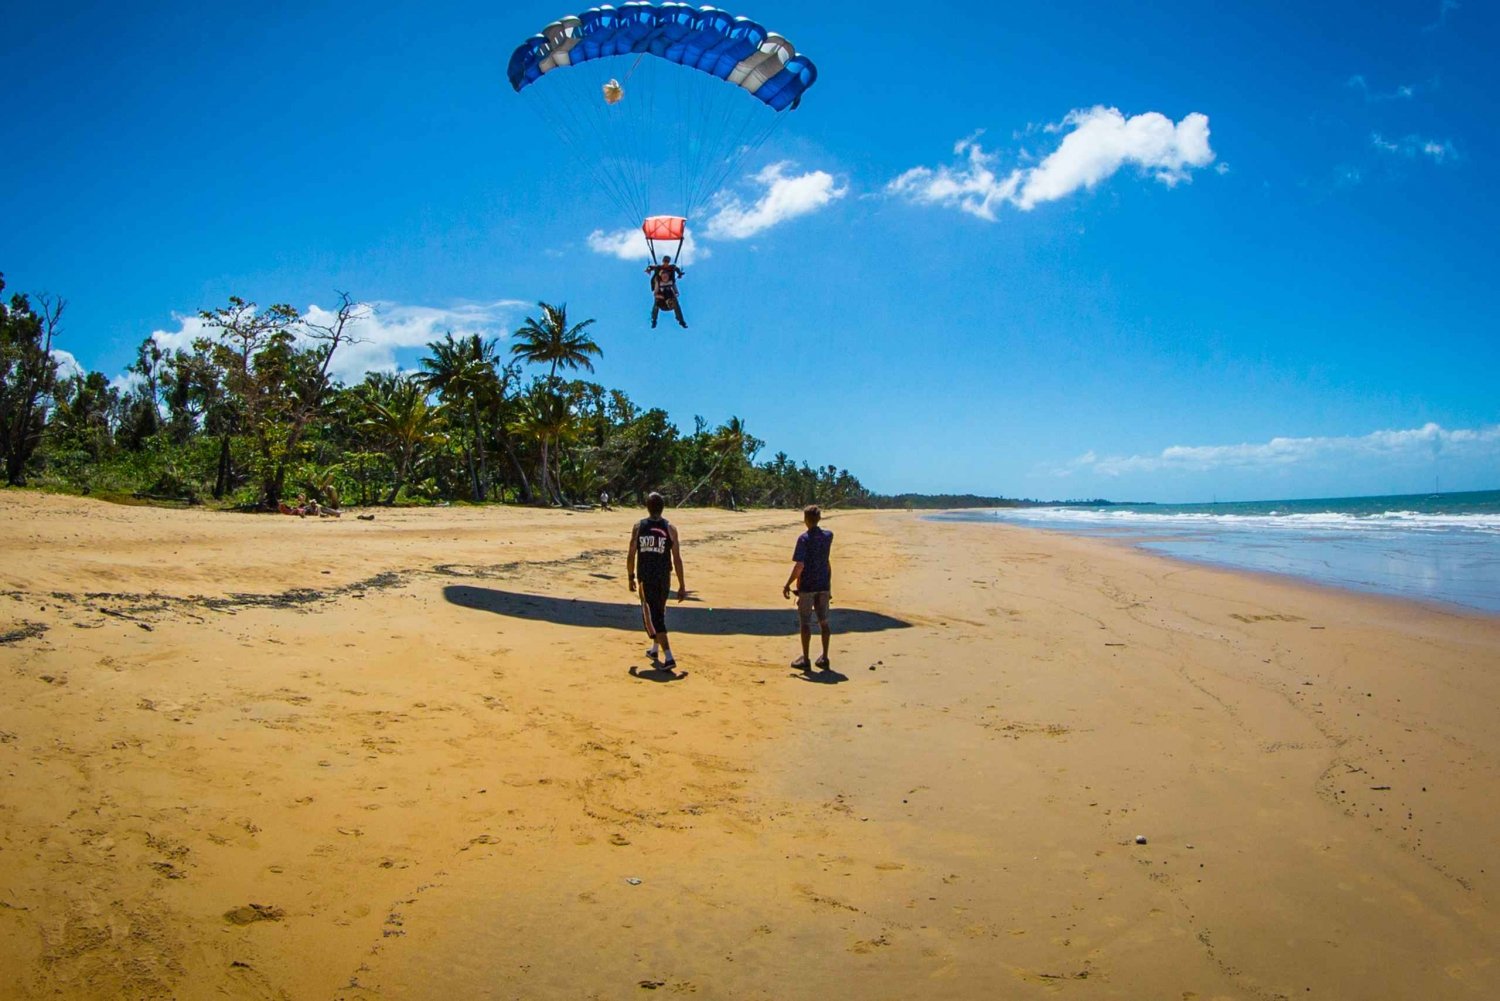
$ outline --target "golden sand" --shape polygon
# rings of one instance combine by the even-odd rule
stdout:
[[[811,677],[792,671],[794,617],[780,593],[800,519],[786,512],[676,512],[694,602],[669,608],[681,675],[651,671],[622,564],[633,511],[377,510],[373,522],[146,509],[12,491],[0,495],[0,996],[24,998],[643,998],[643,991],[717,999],[874,998],[1392,999],[1500,997],[1500,851],[1500,621],[1174,563],[1114,545],[998,526],[930,523],[906,513],[835,513],[835,671]]]

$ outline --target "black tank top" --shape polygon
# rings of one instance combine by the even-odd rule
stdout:
[[[637,571],[639,579],[660,582],[669,580],[672,568],[672,545],[668,522],[660,518],[645,518],[636,525],[637,549]]]

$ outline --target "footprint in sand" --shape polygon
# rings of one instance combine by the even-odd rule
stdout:
[[[263,921],[280,921],[284,919],[285,913],[281,908],[257,903],[252,903],[226,911],[224,917],[227,922],[236,925],[246,925]]]

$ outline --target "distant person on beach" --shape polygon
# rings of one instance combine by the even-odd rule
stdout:
[[[670,591],[670,577],[674,568],[677,578],[679,603],[685,600],[687,593],[684,582],[684,572],[677,529],[662,518],[664,499],[658,492],[651,492],[646,501],[648,517],[638,522],[632,530],[627,557],[627,569],[630,591],[639,593],[645,630],[652,643],[646,654],[654,660],[661,653],[661,666],[670,672],[676,664],[671,648],[665,620],[666,606]]]
[[[789,599],[796,593],[802,655],[790,666],[803,671],[810,669],[809,659],[812,622],[815,616],[821,629],[822,653],[815,665],[823,670],[829,667],[831,576],[830,554],[834,533],[820,528],[821,510],[817,505],[808,505],[803,512],[806,530],[796,541],[791,572],[783,590],[783,597]]]
[[[278,510],[280,514],[306,517],[309,513],[318,514],[315,502],[309,502],[305,494],[298,496],[296,506],[289,506],[284,501],[278,502]],[[309,504],[314,505],[310,511]]]
[[[677,278],[684,275],[685,271],[673,264],[670,256],[664,255],[661,264],[647,266],[646,271],[650,274],[654,301],[651,316],[651,327],[656,328],[659,312],[665,310],[673,312],[680,326],[687,328],[680,305],[676,284]]]

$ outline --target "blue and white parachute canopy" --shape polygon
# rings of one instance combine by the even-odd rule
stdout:
[[[778,113],[798,106],[803,94],[817,80],[817,68],[784,37],[769,31],[757,22],[708,6],[699,8],[682,2],[626,2],[617,7],[605,5],[554,22],[516,48],[508,64],[508,78],[518,93],[547,74],[596,59],[625,55],[649,56],[694,69],[739,87]]]

